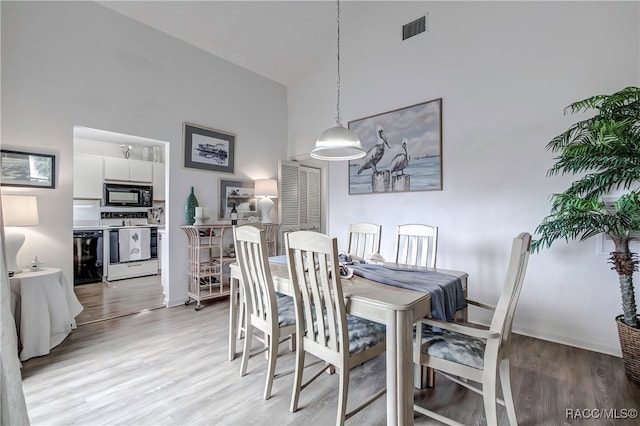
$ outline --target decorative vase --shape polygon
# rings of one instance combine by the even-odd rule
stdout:
[[[195,208],[198,207],[198,201],[194,193],[194,188],[195,187],[191,186],[189,195],[187,198],[185,206],[185,223],[188,225],[193,225],[195,221]]]

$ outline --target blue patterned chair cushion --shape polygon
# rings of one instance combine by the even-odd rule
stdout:
[[[359,317],[347,314],[347,325],[349,336],[349,353],[353,355],[357,354],[377,345],[377,344],[385,341],[386,335],[386,326],[382,324]],[[314,323],[314,332],[317,333],[317,323]],[[329,321],[325,312],[325,324]],[[328,329],[326,335],[328,338]]]
[[[296,320],[296,315],[295,310],[294,301],[293,297],[281,294],[276,292],[276,297],[278,308],[279,326],[282,327],[295,324]]]
[[[355,316],[347,314],[347,322],[349,337],[349,353],[353,355],[375,346],[380,343],[385,341],[386,335],[386,326],[382,324]]]
[[[422,353],[428,355],[465,365],[473,368],[482,369],[484,365],[483,355],[484,355],[486,340],[469,336],[444,329],[435,332],[431,327],[423,326],[422,337],[422,344],[421,349]]]

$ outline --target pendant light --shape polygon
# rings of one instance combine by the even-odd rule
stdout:
[[[344,127],[341,123],[340,110],[340,1],[337,0],[337,105],[336,126],[325,130],[320,136],[316,142],[315,147],[311,152],[311,157],[316,159],[332,161],[350,160],[361,158],[366,154],[357,135],[353,132]]]

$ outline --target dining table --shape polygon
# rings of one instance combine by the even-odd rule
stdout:
[[[386,383],[387,425],[413,425],[414,367],[412,356],[413,346],[413,325],[415,321],[431,314],[431,297],[428,293],[391,286],[355,275],[349,279],[342,279],[343,292],[348,301],[346,308],[348,313],[385,324],[387,333],[386,364]],[[241,273],[238,263],[232,263],[230,269],[229,360],[235,359],[238,336],[239,288]],[[275,289],[279,294],[293,295],[293,289],[286,263],[269,261]],[[468,273],[460,271],[418,267],[418,269],[443,273],[460,279],[466,294]],[[405,265],[387,262],[382,265],[394,268],[405,268]]]

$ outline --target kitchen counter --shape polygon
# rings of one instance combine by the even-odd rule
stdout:
[[[79,230],[102,230],[109,229],[109,227],[108,226],[98,225],[74,225],[73,228],[74,231]]]
[[[113,225],[109,226],[105,225],[74,225],[73,228],[74,231],[79,230],[102,230],[115,229],[138,228],[145,227],[154,228],[158,228],[158,224],[146,224],[142,225],[128,225],[124,226],[118,225]]]

